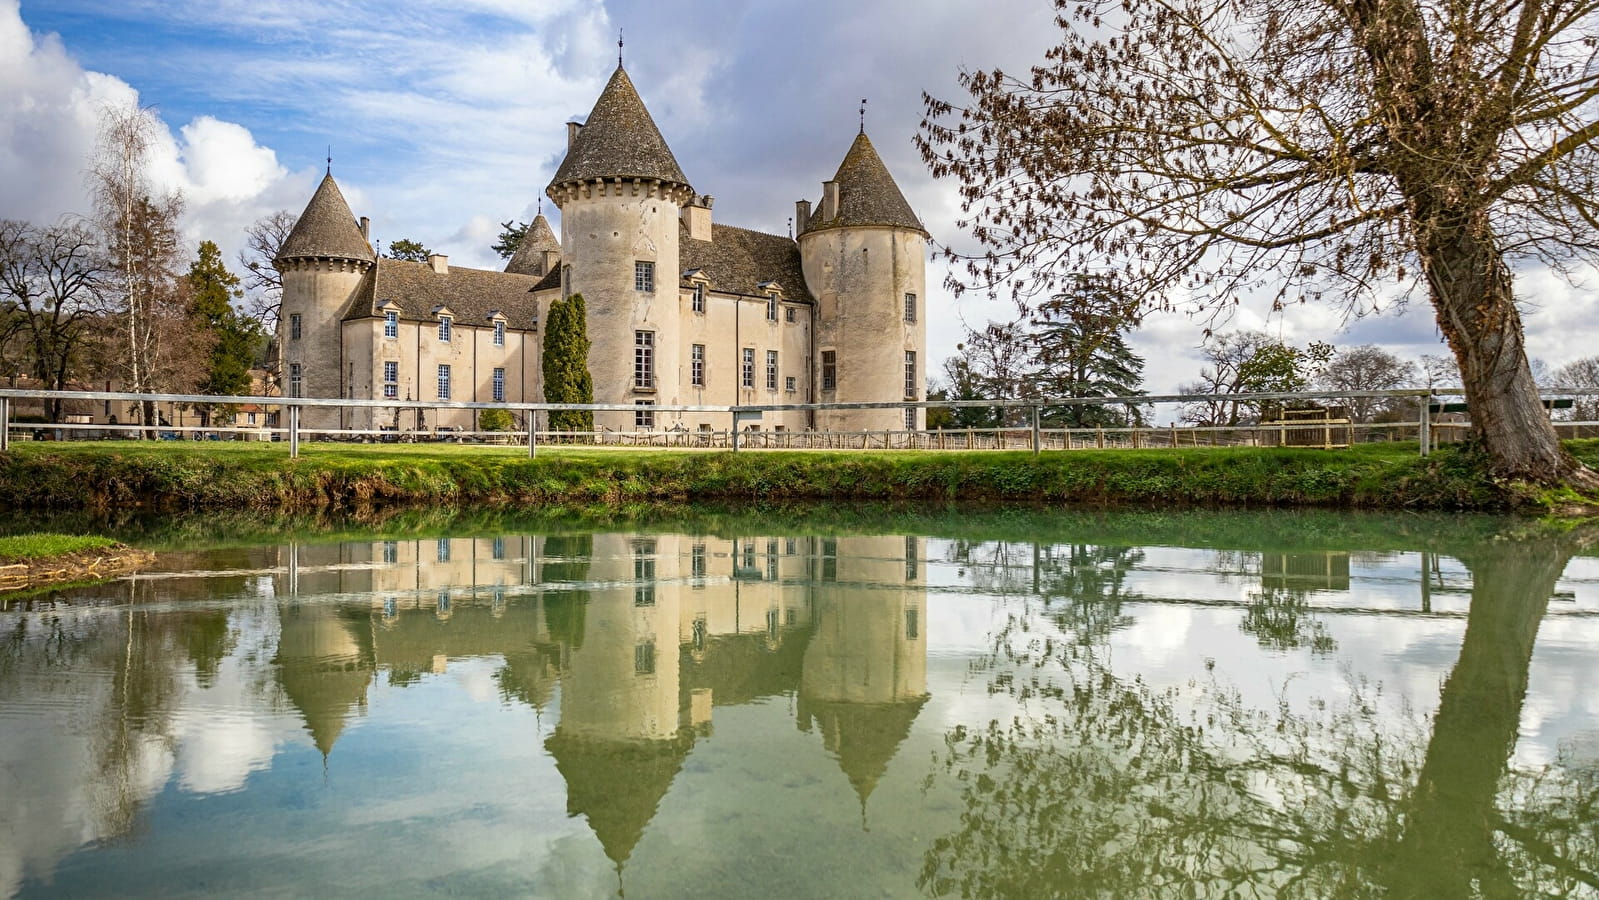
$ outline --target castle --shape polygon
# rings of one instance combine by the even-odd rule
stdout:
[[[285,396],[430,401],[543,402],[540,324],[553,300],[581,293],[585,301],[595,402],[635,407],[631,412],[596,412],[596,429],[711,431],[730,427],[727,413],[655,412],[657,406],[889,402],[922,400],[925,371],[925,241],[929,237],[862,129],[816,203],[796,203],[795,238],[712,223],[713,197],[696,191],[675,159],[625,70],[619,64],[584,123],[569,122],[567,153],[545,192],[561,211],[561,239],[540,214],[502,273],[454,266],[441,254],[423,263],[378,257],[369,243],[367,218],[358,222],[329,172],[277,254],[283,289],[279,334]],[[924,410],[906,408],[766,412],[752,428],[779,431],[879,431],[923,428]],[[303,425],[312,429],[474,428],[475,410],[305,410]]]

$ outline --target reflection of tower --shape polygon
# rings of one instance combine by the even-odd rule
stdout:
[[[807,730],[813,721],[821,731],[825,747],[835,755],[859,797],[864,818],[866,804],[926,700],[926,649],[922,625],[925,594],[919,575],[923,549],[918,538],[840,538],[834,560],[824,560],[824,573],[837,573],[838,582],[818,582],[813,635],[805,653],[799,696],[799,722]],[[881,589],[898,582],[907,585],[902,589]]]
[[[352,710],[365,710],[367,690],[375,664],[366,610],[349,613],[327,604],[280,605],[280,637],[274,662],[277,678],[287,697],[304,718],[315,745],[326,757],[339,737]]]

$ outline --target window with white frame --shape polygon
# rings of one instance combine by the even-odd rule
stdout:
[[[908,399],[915,399],[917,395],[917,374],[916,355],[915,351],[905,351],[905,392],[904,396]]]
[[[792,323],[796,322],[796,311],[794,307],[790,306],[785,308],[784,312],[785,314],[785,321],[788,323]]]
[[[302,396],[303,384],[303,371],[302,364],[298,363],[290,363],[290,391],[289,396],[292,398],[299,398]]]
[[[743,348],[741,363],[741,383],[744,388],[754,388],[755,352],[753,348]]]
[[[290,339],[297,341],[301,339],[302,335],[302,316],[298,312],[290,315]]]
[[[492,400],[495,402],[505,402],[505,369],[502,367],[494,367],[492,374]]]
[[[635,331],[635,389],[654,389],[654,331]]]
[[[826,391],[836,390],[837,384],[837,374],[836,351],[825,349],[822,353],[821,372],[821,390]]]
[[[496,320],[493,325],[493,346],[505,346],[505,322],[500,320]]]
[[[398,313],[395,311],[386,311],[384,315],[384,338],[398,338]]]
[[[785,379],[785,392],[790,393],[795,393],[797,388],[796,376],[787,376]]]
[[[770,292],[767,296],[766,307],[766,320],[776,322],[778,317],[778,295]]]
[[[437,399],[442,400],[447,400],[451,399],[451,366],[448,364],[439,364],[437,367]]]
[[[906,408],[905,413],[905,426],[907,431],[916,431],[916,408]]]
[[[692,289],[691,309],[693,313],[700,314],[705,314],[705,285],[701,283],[696,283]]]
[[[656,402],[652,400],[636,400],[635,424],[636,428],[653,428],[655,423],[655,414],[653,408]]]
[[[705,387],[705,355],[706,347],[702,344],[694,344],[691,348],[691,385],[695,387]]]
[[[766,389],[770,391],[776,391],[778,386],[778,376],[779,360],[778,351],[770,350],[766,354]]]
[[[904,296],[904,321],[910,323],[916,322],[917,317],[917,301],[916,294],[907,292]]]
[[[385,399],[398,399],[398,361],[384,361],[383,366],[383,395]]]
[[[654,263],[650,261],[635,261],[635,290],[641,292],[651,292],[655,291],[654,282]]]
[[[438,335],[439,342],[450,342],[451,338],[453,318],[448,315],[443,315],[439,316]]]

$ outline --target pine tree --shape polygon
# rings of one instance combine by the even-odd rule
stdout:
[[[593,402],[593,381],[587,365],[590,342],[586,334],[586,306],[581,294],[573,294],[570,298],[553,300],[547,319],[543,339],[542,365],[545,401],[549,403],[587,404]],[[550,412],[549,426],[551,430],[593,431],[593,416],[591,411],[562,411]]]
[[[1108,279],[1078,275],[1069,290],[1040,303],[1031,322],[1030,337],[1033,344],[1033,382],[1045,397],[1096,397],[1140,395],[1144,360],[1127,345],[1124,332],[1137,324],[1136,303],[1128,300]],[[1043,417],[1051,424],[1075,428],[1132,424],[1123,410],[1103,404],[1046,408]],[[1140,418],[1136,406],[1128,410],[1135,421]]]
[[[510,259],[516,252],[523,240],[531,223],[512,221],[502,222],[502,231],[490,249],[504,259]]]
[[[390,243],[386,256],[393,259],[425,263],[432,252],[419,241],[403,238]]]
[[[191,264],[187,277],[191,301],[190,312],[199,328],[209,336],[211,347],[204,374],[198,386],[200,393],[224,395],[242,395],[251,392],[250,367],[261,349],[265,336],[258,322],[239,313],[232,302],[243,298],[239,277],[228,270],[215,243],[208,240],[201,243],[197,259]],[[209,408],[202,411],[209,425]]]

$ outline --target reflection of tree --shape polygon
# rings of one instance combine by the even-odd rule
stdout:
[[[1101,642],[1114,630],[1131,624],[1132,619],[1122,613],[1122,602],[1133,598],[1127,595],[1125,585],[1127,574],[1144,561],[1144,551],[1137,548],[1074,544],[1044,549],[1039,564],[1040,594],[1046,598],[1048,614],[1058,627],[1073,634],[1078,642],[1086,644]]]
[[[1308,647],[1313,652],[1319,654],[1331,653],[1337,645],[1324,624],[1309,609],[1307,591],[1267,588],[1250,594],[1248,606],[1240,626],[1241,630],[1256,637],[1263,648],[1283,651]]]
[[[1380,688],[1356,682],[1344,702],[1314,701],[1306,711],[1249,708],[1237,691],[1217,682],[1160,691],[1116,674],[1093,647],[1051,645],[1022,617],[997,634],[990,687],[1015,698],[1027,714],[949,733],[943,761],[962,783],[967,810],[957,831],[937,839],[924,858],[920,887],[933,894],[978,897],[1180,894],[1314,897],[1387,892],[1396,896],[1556,895],[1599,885],[1594,782],[1557,765],[1507,776],[1538,623],[1573,547],[1566,540],[1546,538],[1485,543],[1461,557],[1475,576],[1471,609],[1459,659],[1446,685],[1430,738],[1423,723],[1384,714]]]

